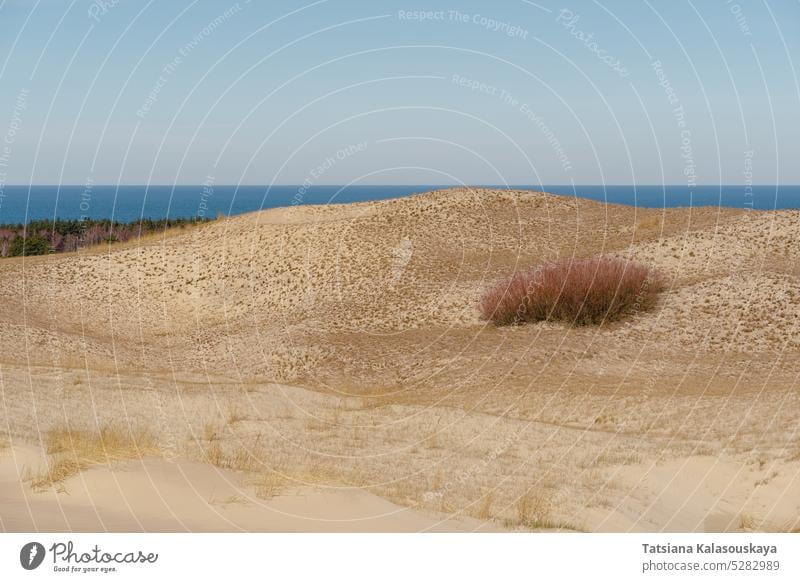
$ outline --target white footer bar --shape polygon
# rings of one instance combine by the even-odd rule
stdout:
[[[0,534],[0,580],[148,580],[175,579],[231,581],[246,580],[323,580],[328,581],[495,580],[719,580],[800,580],[800,534],[337,534]]]

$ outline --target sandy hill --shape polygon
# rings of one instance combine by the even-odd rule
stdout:
[[[554,513],[579,528],[663,527],[663,515],[643,525],[629,514],[609,518],[607,503],[620,503],[627,486],[616,483],[601,500],[589,495],[591,479],[609,479],[605,468],[661,459],[750,455],[753,460],[796,464],[800,335],[800,211],[752,212],[714,208],[645,210],[535,192],[449,189],[401,199],[339,206],[282,208],[239,216],[128,244],[70,254],[0,261],[0,353],[10,433],[20,435],[66,423],[88,426],[117,419],[152,425],[183,455],[199,455],[209,423],[228,427],[223,447],[263,443],[270,433],[281,436],[281,464],[300,456],[316,472],[333,455],[347,478],[401,503],[511,520],[526,477],[538,466],[545,491],[555,490]],[[552,258],[598,254],[630,257],[663,271],[669,284],[656,310],[612,326],[578,329],[554,323],[499,329],[480,321],[476,305],[479,294],[501,276]],[[472,474],[469,485],[435,486],[445,473],[479,464],[496,443],[513,442]],[[491,484],[499,462],[512,488]],[[573,475],[568,495],[555,483],[564,470]],[[722,513],[737,518],[746,508],[730,506]],[[495,510],[485,508],[485,491],[492,491]],[[589,506],[591,516],[579,524],[576,515]],[[782,527],[763,507],[758,515]],[[86,413],[86,397],[95,405]]]
[[[240,216],[141,243],[53,257],[9,260],[1,262],[3,304],[0,311],[9,356],[49,362],[48,345],[62,358],[78,349],[77,357],[113,358],[117,366],[153,367],[192,369],[206,361],[219,371],[234,368],[249,375],[281,375],[270,367],[291,367],[293,350],[301,368],[325,353],[323,345],[307,346],[304,340],[332,333],[345,341],[377,333],[391,342],[414,330],[468,331],[478,335],[477,297],[499,277],[555,257],[615,254],[646,262],[669,276],[669,290],[660,310],[611,333],[618,341],[633,336],[684,348],[752,352],[798,348],[797,303],[800,296],[797,236],[800,231],[800,212],[748,213],[718,208],[646,210],[537,193],[478,190],[443,190],[403,199],[342,206],[283,208]],[[36,349],[21,354],[17,336],[24,328]],[[594,329],[570,335],[595,336]]]

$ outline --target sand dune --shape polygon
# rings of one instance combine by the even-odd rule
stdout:
[[[33,447],[17,447],[0,460],[0,487],[4,493],[0,500],[3,531],[135,531],[158,532],[189,531],[322,531],[337,532],[360,531],[380,532],[469,531],[490,531],[498,528],[490,523],[401,507],[366,492],[350,488],[297,488],[268,500],[261,499],[245,476],[205,464],[183,460],[148,459],[93,468],[71,478],[61,485],[59,491],[34,492],[23,484],[25,470],[47,463]]]
[[[330,485],[367,498],[326,500],[348,511],[378,515],[388,508],[410,508],[408,521],[378,522],[373,528],[426,529],[446,515],[457,516],[444,529],[475,529],[476,519],[492,528],[611,530],[795,529],[800,526],[800,362],[800,211],[750,212],[717,208],[646,210],[531,192],[452,189],[396,200],[339,206],[276,209],[230,218],[139,242],[71,254],[0,261],[0,423],[14,447],[40,446],[48,430],[66,427],[89,431],[112,424],[146,429],[157,435],[163,455],[124,470],[126,493],[151,474],[157,490],[166,484],[164,459],[180,459],[194,470],[185,482],[208,482],[199,463],[213,463],[238,476],[272,476],[271,494],[255,504],[269,511],[297,491],[321,496]],[[656,310],[601,329],[547,323],[499,329],[479,320],[476,298],[497,278],[555,257],[600,255],[628,256],[662,271],[668,286]],[[221,521],[199,505],[182,508],[186,529],[214,530]],[[272,529],[267,513],[249,510],[230,528]],[[59,494],[25,492],[25,498],[44,506],[59,502]],[[146,515],[146,502],[108,527],[132,527],[131,516]],[[179,521],[142,521],[145,529],[169,529]],[[6,530],[28,523],[0,514]],[[278,523],[287,529],[304,529],[297,520]],[[80,478],[72,477],[64,487],[80,490]],[[14,478],[9,477],[0,493],[6,500]]]

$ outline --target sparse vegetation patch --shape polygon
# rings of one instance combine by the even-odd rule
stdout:
[[[36,489],[43,489],[60,483],[79,472],[92,466],[119,460],[132,459],[156,454],[158,450],[156,438],[148,432],[142,430],[138,431],[108,427],[104,427],[98,432],[83,431],[68,429],[58,429],[49,431],[45,438],[45,448],[49,457],[47,472],[33,479],[32,486]]]

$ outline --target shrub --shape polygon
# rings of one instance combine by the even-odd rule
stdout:
[[[12,240],[7,252],[9,256],[28,256],[49,254],[51,247],[46,239],[38,235],[24,237],[18,235]]]
[[[482,316],[498,325],[509,325],[539,321],[564,321],[580,326],[614,321],[632,313],[650,309],[655,305],[658,294],[665,288],[662,276],[646,266],[634,262],[602,257],[580,259],[569,259],[546,263],[531,270],[514,274],[485,293],[479,302]]]

